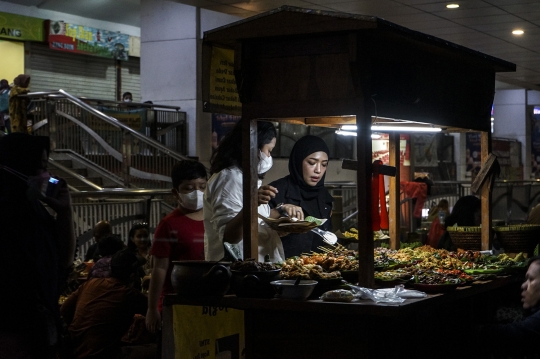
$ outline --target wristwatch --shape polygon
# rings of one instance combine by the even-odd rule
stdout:
[[[288,214],[283,207],[284,203],[279,203],[275,208],[278,212],[281,217],[288,217]]]

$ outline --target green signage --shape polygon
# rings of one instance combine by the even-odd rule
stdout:
[[[22,41],[38,41],[42,42],[45,40],[44,31],[44,20],[36,18],[13,14],[0,12],[0,38]]]

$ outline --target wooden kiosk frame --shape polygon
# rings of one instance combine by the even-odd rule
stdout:
[[[257,258],[257,232],[256,165],[257,157],[256,128],[258,120],[300,123],[307,125],[336,127],[354,123],[357,127],[357,176],[359,239],[359,286],[373,287],[373,233],[371,229],[371,126],[373,121],[404,120],[429,124],[448,130],[482,131],[482,160],[486,162],[490,149],[490,115],[494,94],[495,73],[499,71],[515,71],[515,65],[424,34],[412,31],[378,18],[338,13],[323,12],[284,6],[270,12],[206,32],[203,43],[203,98],[205,111],[242,115],[243,139],[244,256]],[[469,321],[487,307],[496,290],[506,290],[514,278],[506,277],[444,294],[436,294],[420,299],[409,299],[400,305],[382,306],[368,300],[351,303],[331,303],[315,300],[300,302],[275,299],[239,298],[233,295],[220,298],[189,298],[172,295],[165,297],[163,315],[163,358],[173,358],[175,353],[173,306],[209,306],[243,310],[244,318],[246,358],[337,358],[440,357],[462,342],[467,348],[472,344],[458,335],[441,348],[438,329],[451,328],[455,335],[463,325],[463,318]],[[234,53],[234,79],[226,80],[236,83],[241,105],[225,105],[219,102],[223,97],[212,92],[212,57],[216,47]],[[398,247],[399,211],[399,172],[391,184],[390,222],[393,248]],[[482,249],[488,249],[491,229],[489,185],[480,189],[482,201]],[[399,134],[391,133],[391,164],[399,164]]]
[[[214,47],[234,50],[234,71],[241,108],[220,108],[222,112],[242,116],[243,130],[243,190],[244,214],[244,257],[257,258],[257,206],[256,185],[257,181],[256,120],[300,123],[308,125],[337,127],[354,123],[357,127],[357,183],[359,246],[359,285],[373,287],[373,234],[371,228],[371,126],[373,121],[391,121],[395,119],[427,124],[447,130],[482,131],[482,161],[490,152],[490,115],[494,94],[495,72],[515,71],[515,65],[434,37],[407,29],[379,18],[282,6],[272,11],[205,32],[203,44],[203,98],[205,111],[216,112],[215,101],[211,95],[210,80],[210,65]],[[399,175],[391,181],[390,200],[390,216],[391,244],[394,249],[399,245]],[[482,207],[482,249],[488,249],[491,233],[490,194],[485,185],[481,191]],[[399,134],[392,133],[390,149],[391,165],[399,162]]]

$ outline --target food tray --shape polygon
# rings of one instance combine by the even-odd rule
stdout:
[[[411,286],[418,290],[428,293],[437,293],[451,291],[455,290],[460,284],[431,284],[415,283]]]
[[[493,228],[501,245],[507,253],[515,253],[524,252],[531,255],[539,241],[540,237],[540,225],[528,224],[520,224],[522,225],[499,226]]]
[[[258,216],[271,228],[277,231],[291,233],[304,233],[308,232],[317,227],[317,225],[315,222],[303,221],[294,221],[288,217],[281,217],[276,219],[265,217],[259,214]]]
[[[447,227],[447,230],[454,245],[458,248],[466,250],[481,250],[481,227],[477,226],[463,226],[461,227]]]

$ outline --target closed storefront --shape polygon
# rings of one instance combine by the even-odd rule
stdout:
[[[109,100],[115,100],[117,79],[116,72],[116,60],[109,58],[62,52],[50,49],[47,44],[35,43],[29,43],[29,55],[26,72],[31,75],[31,91],[52,91],[62,89],[75,96]],[[121,61],[121,92],[131,91],[135,102],[140,102],[140,59],[136,57],[129,57],[128,61]]]

